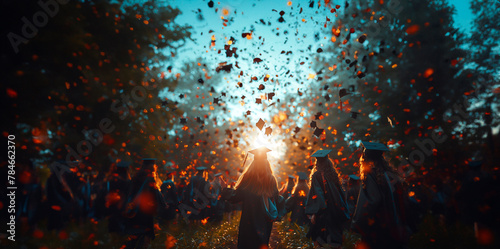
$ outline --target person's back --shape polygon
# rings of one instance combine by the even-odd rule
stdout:
[[[284,214],[284,200],[279,194],[277,183],[267,158],[268,149],[264,147],[258,149],[250,151],[249,152],[255,155],[254,160],[251,165],[246,168],[237,183],[234,190],[229,188],[225,190],[226,194],[222,194],[230,201],[235,203],[242,202],[242,212],[239,226],[238,241],[238,249],[253,249],[268,248],[273,222]]]

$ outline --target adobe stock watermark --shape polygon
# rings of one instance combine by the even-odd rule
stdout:
[[[8,32],[7,37],[16,55],[19,51],[19,47],[22,43],[27,44],[29,40],[35,37],[38,33],[39,29],[45,27],[49,21],[49,17],[52,18],[57,15],[60,9],[60,5],[65,5],[71,0],[39,0],[38,4],[41,9],[33,14],[31,20],[24,16],[21,19],[23,25],[21,28],[20,33]]]
[[[393,16],[398,14],[402,12],[404,7],[400,6],[400,1],[398,0],[390,0],[387,4],[387,12],[383,17],[381,20],[377,17],[377,22],[369,22],[366,28],[367,31],[373,32],[369,35],[374,36],[378,35],[381,32],[382,28],[385,28],[389,26],[389,20],[391,20]]]
[[[54,162],[49,165],[49,167],[56,175],[61,182],[62,180],[62,174],[77,166],[76,161],[82,161],[82,159],[90,155],[93,151],[95,147],[99,146],[102,142],[105,134],[109,134],[113,132],[116,127],[110,118],[104,118],[99,121],[98,128],[87,130],[85,129],[80,132],[86,137],[76,144],[75,150],[70,145],[65,145],[65,147],[68,152],[65,158],[64,164],[58,162]],[[111,111],[119,115],[119,120],[125,120],[130,114],[128,107],[137,107],[139,103],[145,100],[148,96],[147,91],[155,89],[158,85],[150,85],[146,86],[136,86],[131,90],[130,95],[124,94],[120,95],[121,100],[114,100],[110,107]]]
[[[426,158],[433,155],[434,151],[437,147],[437,144],[441,144],[448,140],[449,136],[445,134],[437,134],[439,133],[434,131],[430,134],[428,134],[428,138],[422,140],[420,139],[415,139],[414,142],[418,148],[411,151],[407,159],[403,157],[398,167],[402,170],[403,166],[409,165],[406,175],[410,173],[414,170],[413,166],[420,166],[424,163]],[[444,113],[442,119],[457,124],[468,119],[470,115],[469,116],[468,109],[472,106],[469,102],[469,98],[465,98],[462,103],[455,103],[453,106],[451,115],[450,117],[448,113]],[[475,95],[471,97],[473,98],[480,99],[481,97],[479,91],[474,91]],[[492,75],[485,81],[493,80]]]

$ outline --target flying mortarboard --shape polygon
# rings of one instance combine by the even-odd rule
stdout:
[[[329,156],[327,155],[333,150],[318,150],[312,154],[311,157],[322,158]]]
[[[297,173],[299,177],[299,180],[307,180],[308,178],[307,173],[303,172],[299,172]]]

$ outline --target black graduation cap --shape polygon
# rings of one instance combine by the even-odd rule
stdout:
[[[157,159],[155,158],[143,158],[142,161],[143,159],[142,168],[145,169],[153,169],[153,168],[155,164]]]
[[[312,154],[311,157],[320,158],[324,158],[328,156],[328,154],[333,150],[318,150]]]
[[[187,122],[186,123],[186,118],[181,118],[180,121],[181,124],[186,124]]]
[[[256,125],[261,131],[264,126],[265,122],[261,119],[258,119],[260,120],[256,123]]]
[[[273,151],[272,150],[264,146],[263,146],[256,149],[251,150],[248,152],[254,154],[254,158],[262,158],[266,159],[267,157],[267,153],[271,151]]]
[[[117,167],[120,168],[128,168],[131,164],[131,162],[127,161],[119,161],[121,162],[117,163]]]
[[[474,160],[476,161],[471,161],[468,163],[469,167],[474,168],[478,168],[482,166],[483,162],[479,160]]]
[[[363,148],[364,146],[363,154],[365,158],[373,159],[380,158],[384,152],[389,150],[384,144],[371,142],[363,141],[361,141]]]
[[[339,92],[339,97],[341,98],[351,93],[348,93],[346,89],[340,89]]]
[[[317,127],[316,128],[314,132],[314,135],[318,137],[320,137],[324,130],[325,129],[321,129]]]
[[[207,169],[207,167],[196,167],[196,170],[199,171],[203,171]]]
[[[316,127],[316,122],[315,121],[311,121],[310,126],[312,128],[316,128],[317,126]]]
[[[350,114],[351,112],[351,118],[356,119],[357,119],[357,115],[361,113],[351,111]]]
[[[307,173],[303,172],[298,172],[299,180],[307,180],[308,178],[308,177]]]

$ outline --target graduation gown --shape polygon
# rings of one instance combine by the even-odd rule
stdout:
[[[124,207],[124,203],[127,198],[127,193],[130,180],[126,179],[117,176],[113,176],[110,180],[106,182],[106,194],[104,200],[105,202],[106,214],[109,215],[108,230],[110,232],[115,232],[120,233],[124,232],[126,219],[122,215],[122,211]]]
[[[193,220],[201,220],[206,218],[209,214],[210,198],[209,188],[209,184],[202,176],[196,175],[191,178],[191,182],[189,184],[186,189],[188,192],[188,205],[198,210],[199,212],[191,214],[189,218]]]
[[[242,210],[238,236],[238,249],[258,249],[264,246],[267,248],[272,229],[273,222],[279,218],[285,213],[284,208],[284,199],[278,194],[270,199],[253,193],[244,189],[239,189],[235,190],[231,189],[224,189],[229,192],[228,200],[233,203],[242,202]]]
[[[161,193],[155,186],[155,181],[153,177],[146,177],[144,181],[132,181],[132,189],[129,193],[128,201],[125,208],[125,212],[127,217],[125,233],[131,235],[145,235],[154,239],[154,218],[159,212],[161,210],[165,209],[167,205]]]
[[[348,208],[340,186],[337,182],[336,184],[333,179],[329,179],[320,172],[315,172],[311,179],[311,187],[307,199],[305,211],[306,214],[311,215],[315,214],[315,224],[311,224],[310,230],[308,232],[307,237],[321,244],[326,244],[335,245],[342,244],[342,236],[343,224],[349,219]]]
[[[381,248],[405,248],[409,238],[409,229],[406,224],[407,224],[406,214],[407,210],[407,195],[404,188],[402,179],[396,175],[388,172],[387,175],[390,181],[384,181],[383,185],[377,183],[375,173],[368,174],[365,180],[365,186],[361,187],[354,215],[352,221],[351,228],[356,232],[360,233],[363,239],[372,249]]]
[[[177,189],[173,181],[169,179],[170,180],[165,180],[162,184],[161,188],[161,192],[168,206],[162,213],[162,218],[166,220],[171,220],[175,218],[176,214],[176,210],[178,206],[179,202],[179,199],[177,193]]]
[[[310,224],[309,220],[305,212],[305,208],[307,199],[307,197],[305,193],[303,197],[298,193],[294,193],[296,194],[293,194],[286,200],[285,205],[287,212],[291,212],[291,217],[290,215],[291,222],[295,223],[300,226],[307,225],[305,224]]]

